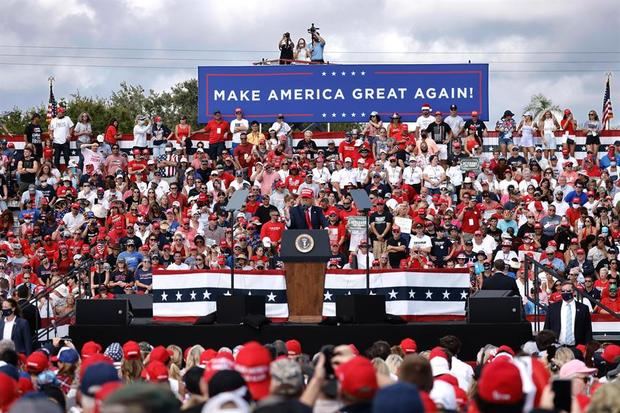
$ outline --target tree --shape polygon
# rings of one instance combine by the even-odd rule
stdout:
[[[533,119],[538,119],[541,114],[545,111],[549,110],[553,112],[558,112],[562,109],[557,105],[554,105],[551,99],[546,97],[542,94],[536,94],[531,97],[530,103],[524,108],[524,112],[531,112],[533,115]]]

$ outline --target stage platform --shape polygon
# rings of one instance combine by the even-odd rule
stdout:
[[[392,345],[398,344],[403,338],[409,337],[415,339],[419,349],[429,349],[436,345],[441,336],[452,334],[462,339],[463,345],[460,357],[465,360],[474,360],[479,349],[489,343],[499,345],[505,344],[515,349],[532,337],[532,327],[529,322],[492,324],[474,324],[463,321],[428,323],[413,323],[396,325],[388,324],[345,324],[336,326],[305,324],[277,323],[263,326],[260,331],[244,325],[224,325],[218,324],[197,326],[184,324],[166,324],[135,320],[130,326],[100,326],[80,325],[70,326],[69,334],[78,349],[85,341],[94,340],[105,347],[112,342],[123,343],[127,340],[146,341],[154,345],[164,345],[175,344],[184,348],[196,344],[216,349],[223,346],[231,347],[252,340],[267,343],[280,339],[284,340],[295,339],[301,341],[304,353],[313,354],[324,344],[336,344],[353,343],[362,352],[377,340],[386,340]]]

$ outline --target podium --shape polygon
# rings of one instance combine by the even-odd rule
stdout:
[[[322,319],[323,293],[326,267],[326,263],[331,255],[327,230],[286,230],[283,234],[280,256],[285,265],[285,273],[287,289],[287,298],[289,310],[289,321],[300,323],[319,323]]]

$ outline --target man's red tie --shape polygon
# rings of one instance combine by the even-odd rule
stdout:
[[[305,216],[306,222],[308,229],[313,229],[311,221],[310,209],[309,207],[306,211]]]

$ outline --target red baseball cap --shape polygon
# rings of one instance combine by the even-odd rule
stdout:
[[[90,357],[94,355],[94,354],[98,354],[102,353],[102,346],[99,344],[93,341],[89,341],[85,343],[84,344],[81,349],[81,355],[82,359],[85,359]]]
[[[269,389],[271,381],[270,372],[271,354],[266,348],[257,342],[253,341],[245,344],[239,352],[236,359],[235,370],[241,374],[247,384],[253,399],[257,401],[263,399],[269,395]]]
[[[168,363],[170,359],[170,354],[166,348],[162,346],[156,346],[151,352],[149,358],[149,362],[158,361],[164,364]]]
[[[314,192],[312,189],[308,188],[304,188],[301,192],[301,197],[304,198],[314,198]]]
[[[28,356],[26,363],[26,369],[29,373],[33,374],[37,374],[42,372],[48,368],[49,364],[49,360],[47,354],[41,351],[35,351]]]
[[[201,353],[199,360],[201,365],[205,366],[209,361],[213,359],[217,356],[217,352],[213,349],[210,348],[205,350]]]
[[[162,382],[168,380],[168,370],[164,363],[156,360],[155,361],[151,361],[147,364],[145,368],[146,374],[146,380],[149,382]]]
[[[286,341],[286,346],[288,355],[291,356],[296,356],[301,355],[302,351],[301,343],[297,340],[294,339]]]
[[[403,351],[407,354],[409,353],[413,353],[417,352],[417,344],[414,339],[408,338],[406,338],[401,341],[400,346]]]
[[[620,346],[615,344],[610,344],[606,346],[605,347],[602,354],[602,358],[609,364],[614,364],[620,361]]]
[[[129,341],[124,344],[122,348],[123,352],[123,357],[127,360],[137,360],[141,358],[141,353],[140,348],[138,343],[134,341]]]
[[[215,357],[208,361],[204,364],[205,368],[203,374],[204,380],[208,383],[213,376],[218,372],[224,370],[230,370],[234,369],[234,361],[231,353],[223,353],[220,356],[218,352]],[[228,356],[224,356],[224,354],[228,354]]]
[[[13,378],[6,374],[0,372],[0,410],[7,411],[13,402],[17,399],[19,395],[18,390],[18,383]]]
[[[508,405],[515,404],[521,401],[524,396],[522,389],[522,379],[518,367],[508,360],[503,357],[486,365],[482,371],[481,377],[478,383],[478,395],[481,399],[490,403]]]
[[[361,400],[371,400],[378,389],[377,379],[375,370],[371,362],[367,358],[360,356],[356,356],[347,362],[338,366],[336,370],[336,375],[340,384],[341,391],[345,394]]]

